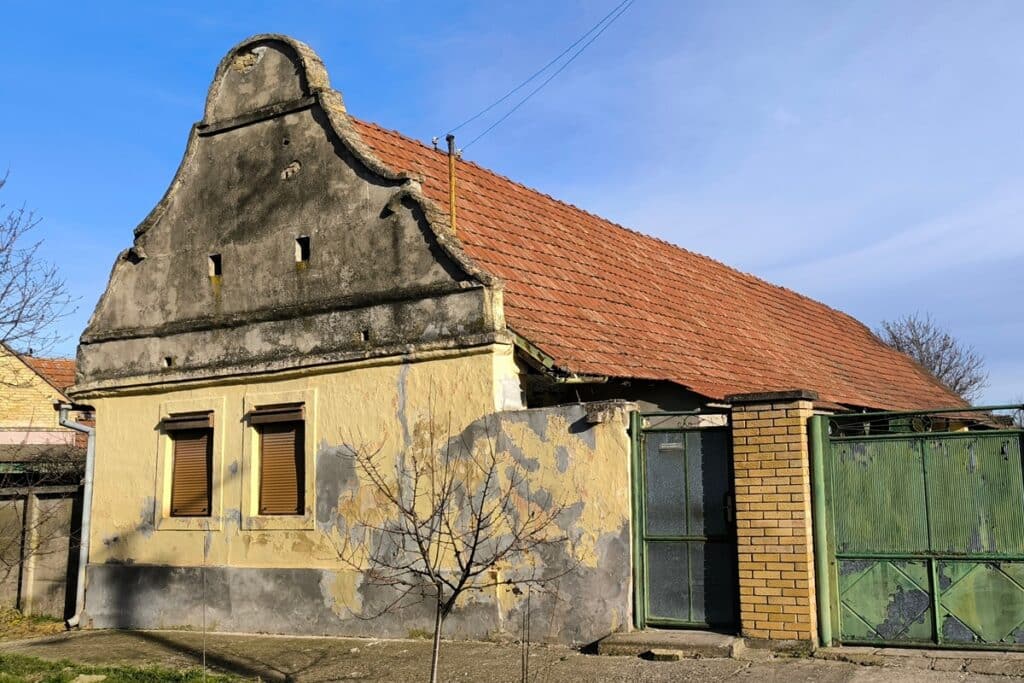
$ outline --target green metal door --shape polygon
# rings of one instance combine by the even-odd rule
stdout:
[[[736,554],[731,491],[732,473],[729,429],[724,427],[686,430],[640,430],[634,451],[635,513],[637,540],[637,621],[640,628],[647,625],[710,628],[734,630],[737,622],[737,587]]]
[[[1024,646],[1024,475],[1022,471],[1022,433],[1018,430],[870,434],[819,436],[816,442],[822,445],[823,495],[827,524],[816,533],[825,533],[828,566],[819,572],[819,581],[827,581],[829,629],[839,642],[1012,648]],[[828,429],[826,418],[816,418],[818,431]]]

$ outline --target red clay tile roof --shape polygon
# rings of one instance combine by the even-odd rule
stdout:
[[[960,406],[964,404],[906,356],[887,348],[860,321],[808,298],[660,240],[627,229],[504,178],[473,163],[458,162],[458,235],[466,251],[480,267],[505,281],[505,315],[508,326],[554,358],[560,368],[576,373],[675,381],[705,396],[720,399],[730,394],[799,388],[816,390],[824,401],[880,409],[912,409]],[[447,155],[393,131],[352,119],[363,140],[388,167],[424,176],[423,192],[447,213]]]
[[[74,384],[76,367],[75,360],[66,358],[40,358],[24,355],[20,357],[46,381],[62,392]]]

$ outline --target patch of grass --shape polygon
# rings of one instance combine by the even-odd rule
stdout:
[[[65,660],[54,662],[21,655],[9,654],[0,654],[0,683],[70,683],[81,674],[106,676],[103,683],[199,683],[205,681],[211,683],[232,683],[241,679],[210,673],[204,674],[200,668],[177,670],[160,667],[111,667],[79,665]]]
[[[433,632],[423,629],[412,629],[408,631],[407,637],[410,639],[423,640],[433,640]]]
[[[3,607],[0,611],[0,641],[36,637],[61,633],[64,629],[63,621],[51,617],[35,616],[26,616],[17,610]]]

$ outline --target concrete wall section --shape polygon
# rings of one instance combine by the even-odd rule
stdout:
[[[81,519],[81,489],[76,486],[41,486],[30,489],[0,488],[0,608],[16,608],[27,615],[65,618],[73,611],[78,543]]]

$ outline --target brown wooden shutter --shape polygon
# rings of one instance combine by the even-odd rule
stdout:
[[[171,516],[210,516],[211,492],[212,428],[199,428],[197,429],[178,429],[169,432],[173,443],[172,483],[171,496]]]
[[[298,515],[304,513],[304,421],[269,421],[260,423],[260,492],[259,515]]]

